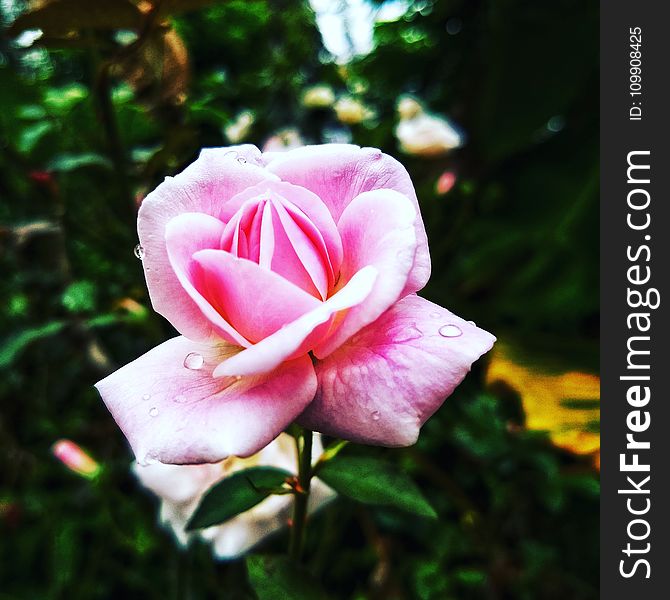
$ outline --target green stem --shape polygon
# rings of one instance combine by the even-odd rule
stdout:
[[[105,63],[100,66],[94,89],[97,101],[98,111],[108,146],[109,153],[115,172],[119,193],[122,197],[124,202],[130,209],[130,214],[134,216],[136,210],[128,177],[125,150],[122,143],[112,99],[112,94],[109,69],[109,65]]]
[[[313,432],[304,428],[296,441],[298,460],[298,479],[299,489],[295,493],[293,517],[289,546],[289,555],[294,562],[300,562],[304,542],[307,513],[312,473],[312,452]]]

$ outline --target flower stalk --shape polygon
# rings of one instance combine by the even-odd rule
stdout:
[[[300,562],[304,543],[307,512],[310,492],[311,480],[313,473],[311,462],[312,456],[313,432],[307,429],[302,429],[296,440],[298,464],[298,485],[295,490],[293,517],[289,545],[289,555],[293,561]]]

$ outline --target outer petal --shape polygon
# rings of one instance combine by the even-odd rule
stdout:
[[[358,272],[344,288],[316,308],[258,343],[227,359],[214,369],[214,377],[249,375],[269,372],[286,360],[309,350],[305,345],[311,338],[311,334],[321,325],[327,322],[337,313],[360,303],[370,294],[377,276],[377,270],[370,266]]]
[[[338,225],[344,248],[344,259],[339,280],[346,284],[356,272],[369,265],[374,266],[379,273],[372,290],[364,302],[350,309],[337,328],[318,346],[313,349],[316,358],[324,358],[362,328],[375,320],[399,299],[407,283],[414,261],[416,242],[414,222],[416,217],[415,208],[405,196],[391,190],[378,190],[371,192],[365,192],[353,200],[342,213]]]
[[[466,375],[474,361],[491,348],[495,339],[492,335],[442,308],[414,294],[403,299],[326,359],[315,364],[319,384],[315,399],[298,420],[303,425],[320,432],[360,443],[388,446],[406,446],[415,443],[421,426],[439,407]]]
[[[304,187],[317,194],[328,207],[336,223],[349,203],[361,193],[379,189],[392,189],[408,197],[415,206],[417,215],[415,223],[417,246],[414,264],[403,295],[416,291],[424,287],[430,276],[430,258],[426,234],[413,184],[406,170],[398,161],[376,149],[343,144],[327,144],[319,146],[307,146],[281,153],[265,153],[262,158],[270,172],[277,174],[281,179]]]
[[[176,337],[164,343],[100,381],[96,386],[109,410],[126,436],[139,462],[148,463],[155,461],[176,464],[217,462],[230,455],[248,456],[267,445],[304,409],[314,396],[316,381],[312,364],[308,356],[284,363],[278,369],[261,377],[234,379],[214,379],[211,372],[225,354],[237,351],[234,347],[224,344],[216,346],[194,343],[182,337]]]
[[[183,288],[169,264],[165,243],[165,228],[168,221],[183,212],[198,212],[218,217],[225,202],[244,189],[265,180],[277,180],[277,177],[267,172],[260,163],[260,151],[252,145],[235,147],[204,149],[198,159],[174,178],[168,178],[143,200],[138,216],[138,231],[140,243],[144,251],[143,264],[147,284],[154,309],[168,319],[177,330],[192,339],[204,339],[212,335],[212,324],[201,312],[193,300]]]

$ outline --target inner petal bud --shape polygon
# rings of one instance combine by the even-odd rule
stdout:
[[[246,190],[230,201],[240,206],[228,221],[221,239],[221,248],[237,257],[254,261],[262,267],[275,272],[318,299],[325,300],[334,284],[335,274],[324,240],[318,229],[305,213],[282,194],[291,186],[278,189],[278,184],[270,182]]]

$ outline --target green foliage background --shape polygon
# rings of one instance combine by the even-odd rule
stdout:
[[[157,501],[139,487],[129,471],[130,449],[91,384],[172,335],[169,324],[151,311],[139,261],[135,257],[135,198],[192,161],[201,147],[226,144],[222,130],[243,109],[257,114],[248,139],[259,144],[280,128],[295,127],[311,142],[349,134],[354,143],[379,147],[403,161],[415,181],[431,245],[434,275],[422,295],[476,322],[516,349],[519,358],[553,371],[598,371],[598,5],[595,1],[447,0],[411,2],[405,17],[375,27],[376,50],[344,67],[327,60],[311,9],[303,2],[261,0],[212,2],[164,2],[189,57],[189,84],[183,68],[164,61],[165,49],[151,55],[152,78],[133,91],[120,68],[109,68],[107,81],[99,75],[108,60],[119,56],[119,37],[113,11],[67,38],[58,22],[30,49],[14,45],[6,2],[0,60],[0,598],[253,598],[244,562],[216,563],[204,543],[179,552],[168,533],[157,526]],[[544,433],[523,430],[523,408],[514,389],[484,386],[484,359],[425,427],[417,447],[401,450],[350,448],[351,455],[386,456],[413,476],[440,515],[437,522],[339,500],[309,522],[306,564],[335,598],[480,600],[594,599],[598,594],[598,475],[589,459],[554,448]],[[397,98],[407,92],[422,100],[430,110],[451,116],[467,134],[466,146],[445,158],[429,160],[401,155],[393,134]],[[331,110],[306,110],[300,101],[306,86],[326,82],[340,94],[354,94],[377,112],[374,121],[349,127],[339,124]],[[53,458],[49,447],[60,437],[82,444],[105,468],[95,484],[72,474]],[[446,168],[457,172],[457,185],[445,197],[435,194],[435,180]],[[267,553],[284,551],[287,535],[280,532],[258,550]]]

